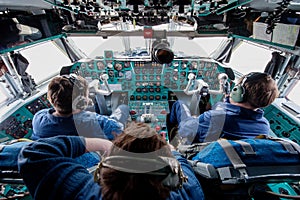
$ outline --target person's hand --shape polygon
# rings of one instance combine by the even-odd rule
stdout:
[[[108,140],[99,138],[85,138],[86,146],[86,150],[87,152],[100,151],[102,153],[107,152],[111,149],[112,145],[112,142]]]
[[[168,144],[171,150],[172,151],[176,151],[175,147],[171,144]]]

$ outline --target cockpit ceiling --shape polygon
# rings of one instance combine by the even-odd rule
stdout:
[[[44,9],[52,9],[55,1],[56,2],[58,1],[53,0],[31,0],[22,1],[18,0],[0,0],[0,11],[12,10],[21,11],[32,11]]]
[[[260,11],[264,11],[268,12],[272,11],[279,6],[278,5],[278,4],[285,1],[286,2],[290,2],[288,8],[288,9],[296,11],[299,11],[300,9],[300,0],[287,1],[285,0],[252,0],[249,4],[245,5],[248,6],[254,10]]]
[[[122,5],[143,5],[156,6],[156,5],[169,7],[172,6],[180,6],[178,5],[192,6],[195,10],[197,6],[201,6],[200,7],[209,3],[211,7],[217,7],[221,8],[229,7],[226,11],[238,7],[243,6],[258,11],[267,11],[265,12],[273,11],[280,3],[284,2],[289,3],[288,9],[298,11],[300,10],[300,0],[227,0],[199,0],[195,1],[187,0],[150,0],[144,1],[140,0],[95,0],[91,1],[87,0],[29,0],[25,1],[15,0],[0,0],[0,11],[10,10],[14,10],[31,11],[42,9],[52,9],[56,6],[61,6],[69,4],[72,5],[81,4],[85,4],[89,2],[94,2],[104,6],[119,5],[122,9]]]
[[[251,36],[253,31],[253,22],[262,17],[268,25],[267,29],[272,31],[275,23],[289,23],[291,17],[294,25],[295,20],[299,23],[300,0],[193,0],[89,0],[29,0],[25,1],[13,0],[0,0],[0,17],[6,20],[9,17],[18,19],[19,23],[39,29],[43,37],[47,37],[63,33],[76,34],[87,34],[101,36],[104,38],[115,35],[122,36],[139,36],[144,35],[143,28],[149,26],[153,27],[163,25],[174,26],[161,29],[169,31],[166,36],[180,37],[174,32],[177,31],[182,36],[190,38],[212,36],[225,36],[229,33],[247,37]],[[45,27],[44,18],[46,17],[49,27]],[[164,34],[164,32],[155,32],[155,34]]]

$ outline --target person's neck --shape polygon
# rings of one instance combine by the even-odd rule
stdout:
[[[57,112],[59,111],[56,111],[51,114],[57,117],[69,117],[74,113],[68,113],[68,114]]]
[[[56,111],[51,114],[57,117],[70,117],[71,115],[79,113],[81,110],[77,109],[75,110],[73,110],[73,112],[65,114],[66,113],[61,113],[55,110]]]
[[[243,103],[236,102],[231,99],[230,98],[230,103],[237,106],[245,108],[251,110],[255,111],[259,108],[255,108],[252,106],[247,102],[241,102]]]

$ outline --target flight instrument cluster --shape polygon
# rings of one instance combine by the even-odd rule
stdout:
[[[219,90],[220,86],[218,74],[225,72],[224,68],[212,60],[196,58],[190,59],[175,59],[169,64],[161,64],[156,62],[137,59],[133,59],[129,60],[125,59],[92,59],[87,62],[78,62],[73,65],[71,71],[80,75],[90,82],[98,80],[102,90],[109,91],[105,94],[106,104],[114,108],[118,105],[110,105],[113,104],[120,104],[124,103],[129,105],[132,120],[138,120],[143,122],[150,123],[158,130],[164,132],[166,128],[166,114],[170,112],[170,107],[175,100],[183,98],[188,105],[193,96],[184,92],[190,80],[191,73],[195,80],[202,80],[208,84],[209,90]],[[212,104],[221,100],[223,94],[213,94],[210,100]],[[196,87],[196,84],[191,86],[191,90]]]
[[[104,74],[108,74],[108,84],[115,84],[119,85],[119,90],[132,90],[137,88],[141,88],[145,86],[156,87],[163,87],[168,88],[173,91],[182,91],[186,86],[188,82],[188,76],[191,72],[196,75],[196,79],[202,79],[208,84],[210,89],[217,90],[219,89],[219,83],[217,78],[218,74],[224,72],[223,68],[215,62],[207,60],[194,59],[178,60],[174,59],[172,63],[168,64],[161,64],[151,61],[130,61],[122,60],[100,59],[96,59],[88,62],[79,62],[73,66],[73,70],[76,70],[78,74],[86,78],[97,79]]]

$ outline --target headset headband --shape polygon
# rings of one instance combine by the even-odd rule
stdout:
[[[163,157],[158,157],[157,159],[153,158],[129,157],[131,156],[109,156],[104,159],[101,163],[102,166],[105,167],[111,168],[116,170],[131,173],[142,173],[156,175],[166,175],[170,172],[167,170],[160,170],[169,165],[171,169],[174,168],[178,167],[178,163],[179,164],[175,158]]]
[[[72,85],[74,86],[74,85],[78,86],[78,84],[76,84],[77,78],[78,76],[76,74],[72,73],[67,75],[63,75],[61,76],[69,80]]]
[[[244,87],[245,82],[246,84],[247,79],[249,79],[254,73],[255,72],[250,72],[252,73],[247,74],[243,79],[241,83],[239,85],[243,87]]]
[[[79,91],[79,96],[84,96],[84,86],[83,88],[82,84],[78,83],[81,81],[78,80],[78,76],[76,74],[72,73],[68,75],[62,75],[62,77],[63,77],[69,80],[69,81],[72,85],[77,87]]]
[[[266,76],[269,74],[258,72],[252,72],[248,74],[243,78],[243,79],[241,83],[242,84],[238,84],[244,87],[244,85],[246,82],[246,81],[255,77],[256,77],[256,79],[261,76]]]
[[[175,188],[180,188],[183,183],[187,181],[187,177],[183,174],[180,163],[174,158],[168,157],[164,157],[160,156],[156,158],[146,158],[126,156],[110,156],[103,159],[99,164],[94,177],[95,181],[99,181],[101,178],[100,172],[100,168],[105,167],[124,172],[128,173],[139,174],[145,174],[158,176],[162,176],[166,177],[162,182],[162,184],[168,187]]]

